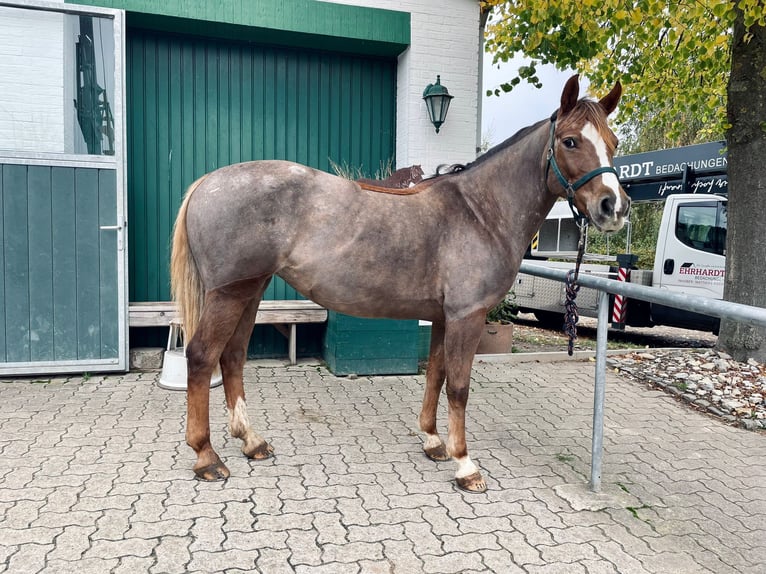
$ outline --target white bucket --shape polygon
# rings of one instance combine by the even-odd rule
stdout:
[[[184,346],[178,346],[179,340],[183,338],[183,331],[180,322],[175,321],[171,321],[167,349],[164,353],[163,365],[161,375],[158,384],[159,387],[170,390],[187,390],[187,363]],[[219,366],[214,372],[211,378],[210,387],[212,388],[222,384],[222,376]]]

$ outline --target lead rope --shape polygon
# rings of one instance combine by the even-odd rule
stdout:
[[[580,235],[578,245],[578,250],[575,269],[569,270],[566,276],[565,289],[566,287],[565,316],[563,330],[569,336],[567,352],[569,356],[573,356],[574,342],[577,337],[577,324],[579,317],[576,300],[580,287],[577,283],[580,267],[584,254],[586,233],[588,224],[587,219],[584,219],[578,226],[580,230]]]

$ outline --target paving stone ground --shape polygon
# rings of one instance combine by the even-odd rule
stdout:
[[[486,474],[489,491],[474,496],[454,489],[452,463],[434,463],[423,457],[417,423],[424,376],[337,378],[316,363],[289,367],[269,362],[251,362],[245,367],[250,418],[275,446],[277,458],[254,464],[240,455],[238,442],[227,437],[222,387],[211,390],[213,443],[233,474],[226,483],[201,483],[192,478],[193,452],[184,444],[185,393],[157,387],[158,372],[0,382],[0,572],[19,573],[346,573],[703,573],[766,573],[766,435],[731,427],[681,406],[664,394],[609,374],[607,383],[602,496],[588,494],[584,487],[589,475],[594,363],[568,361],[547,363],[476,363],[467,420],[470,453]]]

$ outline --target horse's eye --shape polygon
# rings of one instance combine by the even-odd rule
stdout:
[[[576,142],[574,138],[569,137],[564,139],[562,143],[568,149],[572,149],[576,147]]]

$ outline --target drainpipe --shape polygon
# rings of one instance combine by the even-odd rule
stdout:
[[[477,86],[477,113],[476,142],[475,151],[477,157],[480,153],[482,140],[483,108],[483,65],[485,41],[485,30],[491,7],[480,5],[480,14],[479,37],[477,59],[478,63]]]

